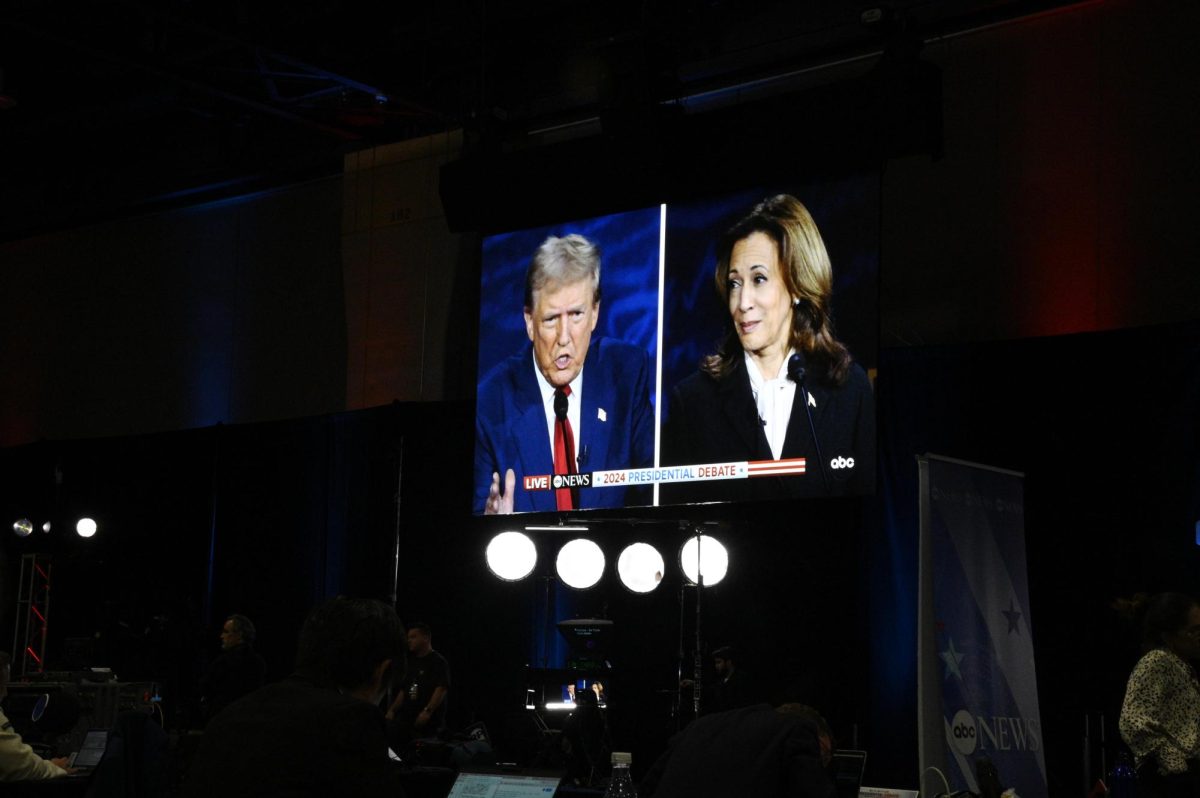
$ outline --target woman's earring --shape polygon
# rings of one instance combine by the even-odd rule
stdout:
[[[800,299],[798,298],[794,298],[793,301],[793,306],[798,307],[800,304]]]

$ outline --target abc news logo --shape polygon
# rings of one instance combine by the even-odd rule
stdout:
[[[1040,722],[1019,717],[991,716],[974,716],[964,708],[955,714],[947,730],[948,740],[961,755],[968,756],[978,750],[1017,751],[1036,751],[1041,749]]]
[[[583,474],[553,475],[551,481],[553,489],[576,488],[587,487],[591,486],[591,473],[585,473]]]
[[[841,469],[853,469],[855,466],[855,461],[853,457],[847,457],[839,456],[830,461],[830,467],[836,470]]]
[[[965,710],[960,710],[953,718],[950,731],[954,747],[962,754],[969,755],[975,751],[977,744],[977,731],[975,720],[970,713]]]

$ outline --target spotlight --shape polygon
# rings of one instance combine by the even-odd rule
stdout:
[[[52,521],[45,521],[42,526],[42,531],[47,534],[51,532],[52,528]]]
[[[625,548],[619,556],[617,563],[617,571],[622,584],[631,591],[642,594],[652,592],[662,580],[665,566],[663,558],[659,551],[649,544],[638,541]]]
[[[680,563],[686,577],[694,584],[699,584],[699,577],[703,576],[704,586],[714,586],[725,577],[728,567],[728,551],[718,540],[706,535],[698,535],[688,539],[683,545],[680,552]],[[699,559],[699,573],[696,572]]]
[[[586,589],[595,585],[602,576],[605,565],[604,555],[597,544],[588,539],[578,538],[567,543],[560,549],[556,561],[556,570],[561,580],[570,587],[577,589]]]
[[[21,518],[13,523],[13,532],[20,537],[26,537],[30,535],[34,527],[28,518]]]
[[[85,538],[90,538],[96,534],[98,527],[96,522],[93,518],[85,517],[78,520],[76,527],[76,531],[79,536]]]
[[[486,559],[489,569],[498,577],[507,581],[517,581],[526,577],[533,571],[537,560],[536,546],[529,537],[519,532],[504,532],[495,536],[489,543],[486,550]]]

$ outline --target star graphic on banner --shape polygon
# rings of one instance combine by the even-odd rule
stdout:
[[[956,676],[961,682],[963,678],[959,667],[964,655],[956,651],[952,639],[951,639],[946,651],[941,652],[940,656],[946,664],[945,678],[949,678],[951,675]]]
[[[1023,614],[1015,609],[1013,599],[1010,597],[1009,609],[1001,611],[1008,621],[1008,633],[1011,634],[1015,632],[1019,633],[1019,628],[1018,623]]]

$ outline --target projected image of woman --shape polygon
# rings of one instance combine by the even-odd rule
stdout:
[[[698,371],[681,381],[672,392],[662,454],[663,465],[696,464],[805,458],[805,474],[663,486],[665,502],[858,494],[873,491],[875,447],[873,392],[866,374],[836,337],[831,316],[832,268],[821,234],[804,204],[785,193],[763,200],[721,238],[716,248],[716,288],[729,313],[726,336],[716,352],[704,357]]]

